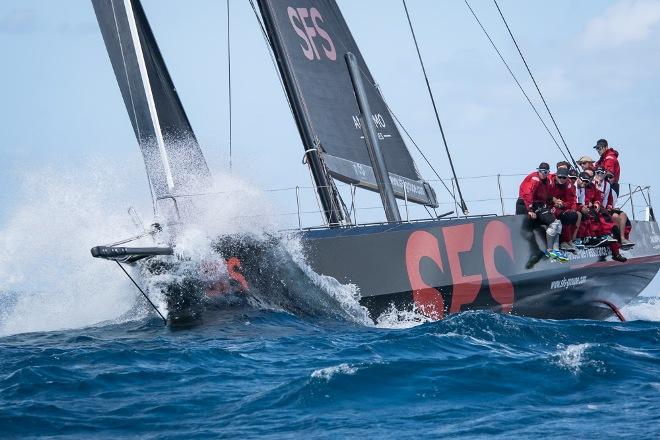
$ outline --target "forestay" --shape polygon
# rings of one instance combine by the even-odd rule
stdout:
[[[345,53],[352,52],[357,58],[360,69],[368,85],[367,95],[372,111],[372,117],[377,129],[385,161],[396,197],[431,206],[437,206],[436,196],[430,185],[421,178],[389,111],[378,90],[365,62],[337,5],[334,0],[260,0],[259,5],[272,41],[272,45],[284,74],[283,79],[291,102],[301,110],[296,115],[298,125],[303,124],[320,147],[324,161],[331,175],[338,180],[372,190],[377,190],[376,181],[364,140],[358,116],[359,112],[344,57]],[[305,145],[305,149],[314,148],[318,145]]]

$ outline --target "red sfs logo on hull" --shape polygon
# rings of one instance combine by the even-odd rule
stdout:
[[[247,281],[242,273],[241,261],[236,257],[232,257],[224,261],[227,272],[227,276],[217,276],[221,271],[219,267],[220,263],[204,263],[202,266],[202,273],[207,277],[216,275],[219,279],[210,286],[206,291],[207,296],[215,296],[232,292],[242,293],[247,291],[249,288]]]
[[[300,46],[306,58],[309,60],[322,60],[322,55],[329,60],[335,61],[337,55],[335,46],[330,36],[323,28],[323,18],[317,8],[300,8],[288,7],[287,12],[290,22],[295,32],[303,41]]]
[[[495,262],[496,249],[501,248],[513,261],[513,249],[510,229],[501,221],[491,221],[486,226],[483,232],[481,249],[475,249],[475,232],[474,223],[470,223],[442,228],[442,236],[446,253],[446,264],[442,261],[440,240],[428,231],[417,231],[411,234],[406,244],[406,266],[415,304],[425,315],[435,319],[442,319],[447,309],[452,313],[458,312],[475,301],[482,287],[485,273],[492,299],[500,305],[503,312],[510,312],[515,296],[514,288],[512,282],[498,271]],[[422,259],[429,259],[441,274],[449,274],[452,286],[451,304],[445,304],[445,298],[433,284],[437,286],[445,283],[424,280],[421,269]],[[467,273],[461,262],[462,258],[474,262],[478,255],[483,263],[483,269],[477,273]]]

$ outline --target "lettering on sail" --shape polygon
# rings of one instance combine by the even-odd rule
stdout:
[[[327,32],[322,26],[324,21],[322,16],[316,7],[308,8],[296,8],[289,6],[287,12],[290,22],[295,32],[303,41],[300,45],[304,55],[310,61],[322,59],[321,52],[323,53],[324,57],[331,61],[335,61],[337,57],[336,49],[333,40]]]

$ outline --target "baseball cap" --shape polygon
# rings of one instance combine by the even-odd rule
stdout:
[[[559,177],[568,177],[569,173],[568,169],[561,167],[563,168],[559,168],[556,172],[556,175]]]
[[[608,145],[608,144],[607,140],[603,139],[599,139],[596,144],[593,148],[596,149],[603,147],[607,147]]]
[[[549,171],[550,169],[550,165],[548,163],[544,162],[541,162],[537,169],[540,171],[541,170]]]

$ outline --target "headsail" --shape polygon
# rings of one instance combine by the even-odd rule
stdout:
[[[172,203],[172,197],[183,191],[209,184],[210,172],[167,69],[139,0],[92,0],[94,8],[111,62],[133,127],[144,158],[156,206]]]
[[[364,140],[358,116],[359,112],[344,58],[346,51],[356,55],[358,63],[367,83],[373,85],[374,81],[336,2],[331,0],[259,0],[260,9],[268,26],[271,39],[275,39],[274,49],[283,69],[289,73],[284,78],[289,98],[298,102],[303,110],[302,120],[298,115],[298,124],[305,123],[322,147],[324,161],[331,175],[339,180],[372,190],[377,190],[376,181]],[[379,91],[374,87],[368,87],[367,95],[372,111],[372,118],[377,128],[390,178],[396,197],[427,205],[437,206],[435,192],[420,176],[407,148]]]

